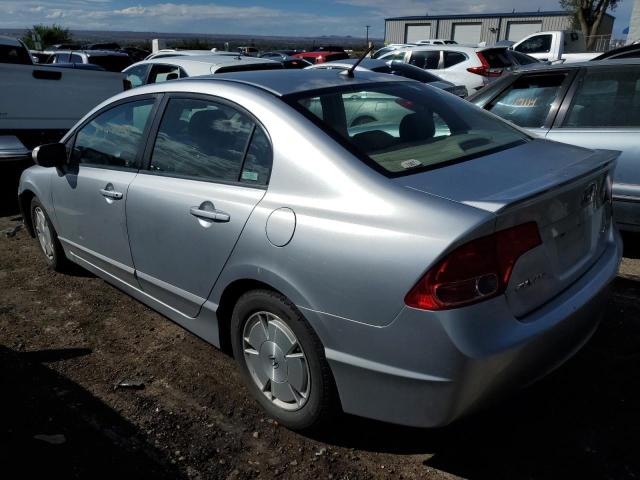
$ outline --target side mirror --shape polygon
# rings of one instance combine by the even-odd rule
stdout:
[[[39,146],[34,149],[32,153],[32,158],[37,165],[48,168],[53,167],[59,168],[66,164],[67,158],[67,153],[65,145],[61,143],[52,143]]]

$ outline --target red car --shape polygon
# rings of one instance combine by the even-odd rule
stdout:
[[[313,64],[322,63],[331,61],[348,59],[349,55],[343,51],[316,51],[312,52],[306,52],[298,53],[291,56],[297,58],[301,58]]]

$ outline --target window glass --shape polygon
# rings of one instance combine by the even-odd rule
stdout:
[[[437,69],[439,64],[440,56],[440,51],[437,51],[422,51],[412,52],[409,63],[423,69]]]
[[[386,61],[404,61],[406,53],[405,51],[399,51],[401,52],[389,53],[380,56],[379,58],[380,58]]]
[[[153,66],[149,75],[148,83],[159,83],[180,78],[180,69],[178,66],[168,65],[153,65]]]
[[[143,144],[143,133],[155,100],[150,99],[122,104],[100,114],[78,131],[73,149],[72,157],[74,162],[85,164],[138,169],[138,155]]]
[[[488,108],[491,112],[522,127],[535,128],[544,126],[545,121],[562,85],[566,78],[566,73],[522,76],[492,102]]]
[[[525,54],[515,51],[510,51],[509,54],[515,59],[518,64],[523,65],[538,63],[539,61],[535,58]]]
[[[539,53],[546,53],[550,51],[551,47],[552,39],[552,35],[548,34],[543,35],[537,35],[526,40],[514,48],[515,50],[526,54]]]
[[[240,179],[241,171],[247,145],[255,124],[247,116],[228,106],[209,101],[192,99],[171,99],[163,116],[152,154],[150,170],[177,176],[194,177],[205,180],[236,182]],[[257,179],[253,180],[256,175],[248,174],[246,180],[258,182],[263,178],[258,170],[248,170],[258,173]],[[258,157],[260,152],[254,151],[253,156]],[[255,160],[256,165],[261,160]]]
[[[70,62],[73,63],[83,63],[82,60],[81,56],[76,54],[71,54],[70,58]]]
[[[467,58],[465,55],[459,52],[449,51],[444,51],[444,68],[447,68],[462,62],[466,60]]]
[[[499,48],[497,49],[490,49],[482,50],[481,54],[484,58],[491,68],[504,68],[509,67],[513,64],[506,53],[506,49]]]
[[[240,180],[245,183],[264,186],[268,183],[272,162],[272,152],[270,142],[262,128],[257,126],[252,137],[251,141],[243,167]]]
[[[63,53],[59,54],[55,54],[53,63],[67,63],[69,62],[70,54],[68,53]]]
[[[292,96],[290,101],[295,106],[313,114],[327,130],[334,133],[344,142],[357,150],[380,168],[392,176],[412,173],[453,161],[458,161],[491,150],[510,147],[529,138],[505,123],[464,102],[452,102],[447,94],[416,82],[402,82],[378,86],[371,86],[366,90],[359,90],[357,86],[341,88],[313,97]]]
[[[564,123],[565,127],[635,127],[640,126],[640,67],[634,66],[617,71],[605,70],[592,70],[587,73],[574,96],[569,112]]]
[[[26,49],[21,46],[0,45],[0,63],[19,64],[31,64],[32,62],[29,53]]]
[[[126,78],[131,84],[132,88],[140,86],[144,83],[148,67],[148,65],[145,64],[137,66],[131,68],[126,71]]]

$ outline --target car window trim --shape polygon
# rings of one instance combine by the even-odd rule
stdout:
[[[153,175],[186,179],[216,184],[232,185],[267,190],[273,169],[274,153],[273,143],[269,133],[262,122],[258,120],[256,116],[240,105],[225,98],[209,94],[182,92],[165,92],[159,104],[148,133],[140,165],[139,173]],[[155,172],[150,170],[151,157],[154,149],[160,125],[170,99],[187,99],[214,102],[230,107],[246,115],[255,125],[246,144],[237,182],[193,176],[162,172]],[[266,184],[262,185],[251,184],[240,180],[248,152],[257,126],[262,129],[269,143],[271,156],[271,165]]]
[[[115,166],[91,164],[87,163],[83,165],[87,167],[133,172],[131,171],[140,171],[142,165],[143,157],[151,125],[157,113],[160,101],[161,94],[143,94],[135,96],[128,97],[109,104],[94,113],[74,129],[72,134],[65,140],[60,143],[65,143],[71,140],[69,154],[67,161],[67,166],[73,168],[83,166],[82,162],[71,162],[72,155],[74,150],[78,132],[100,115],[123,104],[146,100],[153,99],[154,103],[151,110],[143,131],[143,142],[136,155],[136,162],[137,168],[119,167]]]
[[[565,126],[564,123],[567,118],[575,96],[579,89],[582,85],[585,78],[590,72],[596,71],[600,72],[605,71],[619,72],[628,68],[639,67],[636,63],[635,65],[614,65],[581,67],[579,73],[574,80],[572,85],[561,106],[554,122],[552,128],[565,130],[591,130],[595,129],[602,130],[617,131],[621,130],[632,131],[640,129],[640,126],[618,127],[579,127]]]
[[[552,128],[558,112],[562,105],[568,91],[573,84],[573,80],[577,73],[575,69],[562,69],[543,71],[522,72],[515,74],[512,82],[508,83],[496,94],[486,101],[482,107],[491,113],[490,108],[501,95],[513,86],[515,82],[525,77],[541,76],[566,74],[566,77],[558,89],[556,96],[550,107],[549,111],[546,116],[542,126],[538,127],[530,127],[539,130],[541,129],[548,130]],[[531,128],[528,127],[519,127],[521,128]]]

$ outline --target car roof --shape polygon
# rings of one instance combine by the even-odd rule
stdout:
[[[564,70],[572,68],[586,68],[622,65],[640,65],[640,58],[629,58],[627,59],[612,59],[585,61],[571,63],[567,63],[551,65],[546,65],[542,64],[538,65],[533,64],[530,68],[521,71],[523,72],[540,71],[545,71]]]
[[[198,64],[207,64],[212,66],[238,64],[253,64],[280,63],[273,60],[248,56],[221,54],[212,53],[200,55],[187,55],[157,58],[141,61],[135,65],[144,64],[164,64],[169,63],[187,68],[191,65]]]
[[[373,83],[387,83],[410,82],[412,81],[396,76],[368,71],[357,72],[353,77],[348,77],[337,70],[323,69],[305,69],[295,70],[279,69],[277,70],[265,70],[227,73],[205,76],[188,78],[174,81],[175,82],[208,81],[222,81],[248,85],[267,91],[277,96],[282,96],[322,89],[349,86],[367,85]]]
[[[11,46],[16,46],[21,47],[22,45],[19,40],[16,39],[12,37],[4,36],[0,36],[0,45]]]
[[[88,56],[109,56],[128,57],[127,53],[108,50],[85,50],[79,49],[77,50],[56,50],[51,53],[54,54],[65,54],[70,53],[81,54],[85,54]]]
[[[341,60],[331,61],[319,64],[315,64],[307,68],[314,69],[319,69],[335,67],[343,67],[348,68],[360,60],[355,58]],[[367,69],[372,69],[381,67],[388,66],[387,61],[377,59],[365,58],[358,66]]]

